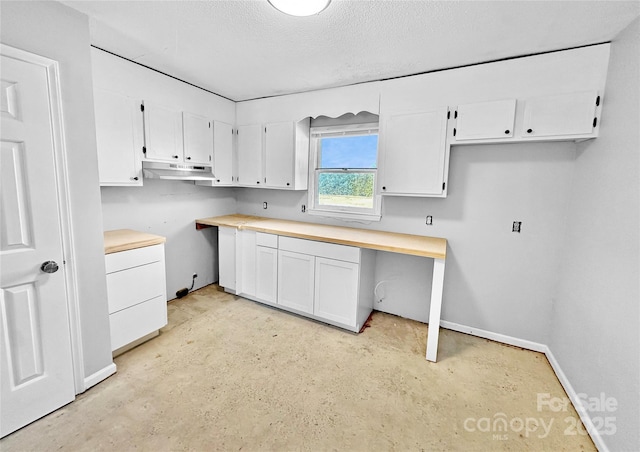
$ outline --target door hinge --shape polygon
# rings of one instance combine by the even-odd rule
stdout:
[[[447,119],[450,119],[450,111],[447,111]]]
[[[595,128],[597,124],[597,117],[593,119],[593,127]]]
[[[458,115],[457,109],[454,113],[454,119],[456,119]]]
[[[600,96],[597,96],[596,101],[596,106],[599,106],[600,102]]]
[[[142,147],[143,154],[147,155],[146,154],[147,151],[145,146]]]
[[[453,131],[453,135],[455,138],[456,134],[456,128],[454,128]]]
[[[445,190],[446,184],[446,182],[443,182],[442,186],[442,190]]]
[[[141,112],[144,112],[144,104],[141,104],[140,107]]]

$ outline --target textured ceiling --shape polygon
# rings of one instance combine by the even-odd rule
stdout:
[[[480,1],[334,0],[320,15],[303,18],[288,16],[274,10],[266,0],[152,1],[62,1],[91,17],[91,44],[237,101],[376,80],[499,59],[610,41],[640,14],[640,1]]]

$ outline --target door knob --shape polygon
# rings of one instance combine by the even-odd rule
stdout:
[[[42,264],[40,268],[42,272],[49,273],[55,273],[59,268],[58,264],[54,261],[47,261]]]

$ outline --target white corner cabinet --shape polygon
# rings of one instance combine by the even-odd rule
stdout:
[[[597,137],[599,129],[598,125],[602,101],[598,91],[582,91],[522,99],[515,99],[459,105],[454,108],[454,123],[450,138],[451,144],[501,143],[536,141],[578,141]]]
[[[99,174],[100,186],[142,186],[142,156],[141,152],[144,140],[143,135],[143,124],[140,109],[140,101],[106,89],[94,88],[94,103]]]
[[[164,247],[163,243],[155,245],[106,254],[105,259],[112,351],[115,351],[154,333],[167,324],[167,304]]]
[[[244,297],[358,333],[373,309],[373,295],[375,251],[348,246],[263,233],[226,227],[219,227],[219,284],[226,290]]]
[[[309,135],[310,118],[299,121],[289,121],[266,123],[238,125],[237,130],[237,181],[240,186],[248,187],[293,190],[306,190],[308,179]]]

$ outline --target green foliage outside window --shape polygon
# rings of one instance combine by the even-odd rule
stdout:
[[[374,174],[370,173],[320,173],[318,179],[318,191],[320,195],[347,196],[373,197],[374,187]]]

